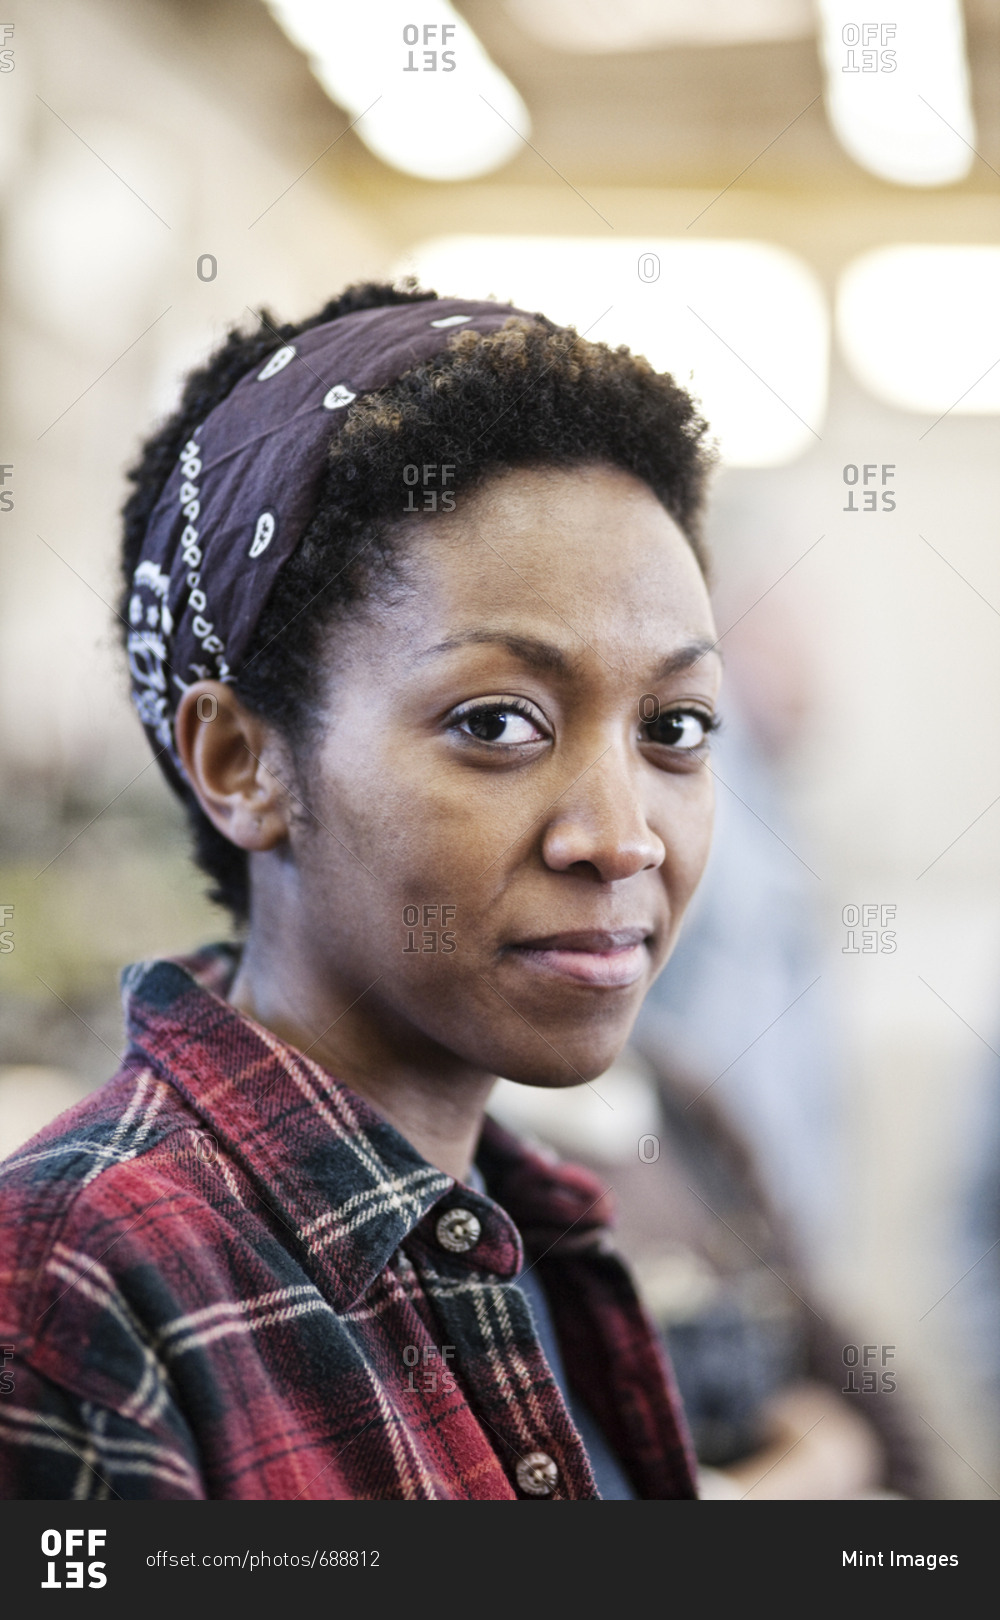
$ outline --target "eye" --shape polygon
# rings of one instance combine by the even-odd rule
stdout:
[[[515,747],[545,741],[547,736],[532,707],[522,700],[499,698],[468,705],[454,714],[450,728],[479,742],[502,747]]]
[[[711,732],[717,730],[720,723],[717,717],[698,709],[682,709],[662,710],[656,719],[644,724],[643,729],[649,741],[683,752],[693,752],[704,746]]]

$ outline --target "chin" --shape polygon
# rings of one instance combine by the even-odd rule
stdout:
[[[601,1039],[577,1046],[565,1043],[554,1052],[539,1041],[541,1053],[536,1049],[498,1054],[496,1072],[511,1081],[535,1087],[558,1089],[574,1087],[596,1079],[611,1067],[628,1039],[631,1025],[613,1039],[604,1034]]]

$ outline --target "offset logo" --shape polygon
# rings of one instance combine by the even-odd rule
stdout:
[[[47,1562],[47,1577],[39,1583],[42,1589],[97,1589],[107,1585],[106,1566],[104,1560],[95,1560],[94,1554],[106,1547],[107,1530],[101,1529],[69,1529],[64,1532],[49,1528],[41,1535],[41,1550]],[[86,1545],[86,1562],[82,1556]]]

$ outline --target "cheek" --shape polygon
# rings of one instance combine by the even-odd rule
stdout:
[[[318,773],[307,802],[317,818],[305,829],[298,849],[293,850],[307,894],[320,895],[327,909],[340,898],[351,907],[356,922],[361,916],[400,928],[405,908],[465,904],[474,903],[478,877],[490,857],[482,852],[491,844],[501,847],[484,826],[481,807],[473,803],[470,795],[446,791],[437,770],[406,770],[406,757],[373,756],[353,761],[347,769],[326,768]]]
[[[714,781],[706,769],[684,784],[688,791],[672,797],[664,818],[660,834],[666,845],[664,875],[670,894],[672,912],[679,915],[687,905],[702,876],[710,853],[714,820]]]

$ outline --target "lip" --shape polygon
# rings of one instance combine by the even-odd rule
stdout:
[[[528,970],[545,976],[597,987],[626,988],[645,976],[649,963],[646,943],[652,931],[641,926],[611,930],[583,930],[563,933],[516,943],[508,948]]]

